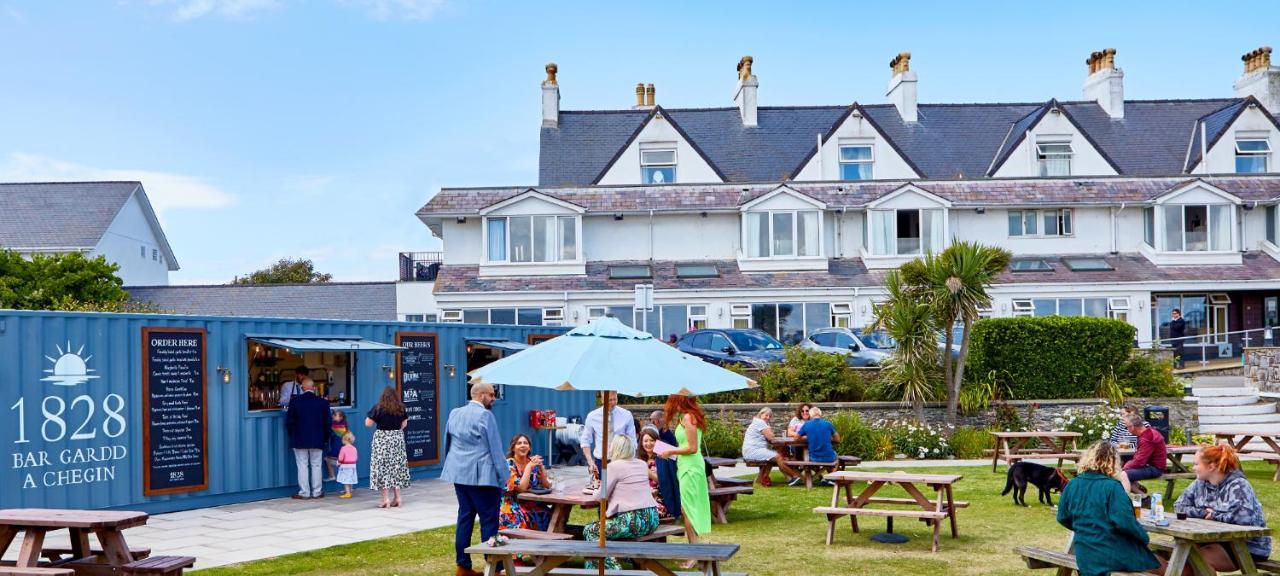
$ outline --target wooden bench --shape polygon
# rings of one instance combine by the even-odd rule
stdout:
[[[549,540],[570,540],[574,538],[571,534],[519,528],[520,529],[501,529],[499,533],[512,539]]]
[[[183,556],[152,556],[145,559],[135,561],[125,565],[122,569],[122,574],[145,575],[177,576],[182,574],[184,569],[192,567],[196,563],[196,558]]]
[[[654,542],[667,542],[667,538],[672,537],[682,537],[686,534],[683,525],[659,525],[657,529],[652,533],[637,538],[619,539],[615,541]]]
[[[715,477],[714,481],[717,487],[750,487],[755,483],[751,480],[732,478],[727,478]]]
[[[813,485],[813,475],[827,471],[833,471],[839,466],[839,462],[817,462],[805,460],[789,460],[785,463],[800,472],[805,481],[806,489],[811,489]]]
[[[708,490],[708,494],[710,501],[713,520],[718,523],[724,524],[728,524],[727,512],[732,502],[740,495],[750,495],[754,493],[754,489],[750,486],[726,486]]]
[[[1279,482],[1280,482],[1280,455],[1274,454],[1266,454],[1261,456],[1263,460],[1275,466],[1276,470],[1273,480]]]
[[[492,576],[499,570],[505,569],[507,574],[517,574],[522,572],[515,565],[515,556],[532,556],[536,565],[522,573],[544,574],[575,574],[560,567],[567,561],[576,558],[598,561],[611,557],[624,561],[630,561],[642,570],[638,574],[670,574],[670,570],[660,563],[692,561],[700,565],[700,575],[724,574],[720,569],[721,564],[730,560],[741,548],[736,544],[633,542],[607,541],[603,547],[596,542],[513,540],[502,546],[476,545],[466,548],[465,553],[484,556],[486,576]],[[613,571],[605,574],[619,575],[628,573]]]
[[[61,560],[65,557],[72,557],[75,553],[74,549],[69,546],[53,546],[45,545],[41,551],[41,555],[51,562],[57,562]],[[145,559],[151,555],[151,548],[130,546],[129,551],[130,556],[135,560]],[[90,553],[94,555],[103,555],[104,553],[100,547],[90,547]]]
[[[68,568],[38,567],[28,567],[0,566],[0,576],[75,576],[75,570]]]
[[[1035,547],[1020,547],[1013,550],[1021,556],[1029,569],[1058,569],[1060,575],[1065,571],[1068,575],[1072,571],[1079,571],[1074,555]],[[1114,576],[1141,576],[1145,573],[1133,572],[1110,572]]]
[[[838,462],[837,467],[839,471],[844,471],[847,467],[859,465],[862,461],[859,457],[848,455],[838,456]]]
[[[552,576],[597,576],[599,569],[571,568],[556,568],[545,573]],[[654,572],[646,570],[606,570],[605,575],[610,576],[653,576]],[[703,572],[695,572],[673,571],[674,576],[704,576]],[[531,567],[517,567],[516,575],[531,574],[535,569]],[[732,572],[719,572],[720,576],[749,576],[745,573]]]
[[[1171,538],[1151,536],[1148,547],[1154,551],[1158,551],[1172,553],[1174,546],[1174,542]],[[1255,561],[1255,567],[1261,570],[1276,574],[1280,574],[1280,559],[1269,559],[1261,561]]]
[[[1173,495],[1177,480],[1195,480],[1196,476],[1193,472],[1180,473],[1174,472],[1164,474],[1158,478],[1150,480],[1151,482],[1162,481],[1165,483],[1165,491],[1163,495],[1163,499],[1167,510],[1171,510],[1173,502],[1177,499]],[[1141,484],[1140,481],[1135,484]]]

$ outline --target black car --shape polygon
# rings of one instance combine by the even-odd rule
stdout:
[[[681,337],[677,344],[679,350],[698,357],[721,366],[738,365],[750,368],[760,368],[783,361],[783,344],[776,339],[761,330],[749,329],[705,329],[690,332]]]

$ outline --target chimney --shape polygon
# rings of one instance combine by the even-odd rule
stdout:
[[[893,74],[889,83],[886,95],[888,99],[897,109],[902,120],[906,122],[914,122],[918,121],[917,106],[917,75],[909,69],[909,62],[912,55],[908,52],[901,52],[890,61],[890,66]]]
[[[737,66],[739,84],[733,100],[739,109],[744,127],[757,127],[757,101],[758,81],[752,70],[753,58],[748,55],[742,57]]]
[[[645,105],[648,107],[655,107],[655,89],[654,84],[651,83],[646,86],[646,101]]]
[[[635,88],[636,102],[632,109],[643,109],[645,106],[645,87],[643,83],[637,83]]]
[[[1096,101],[1105,112],[1113,119],[1124,118],[1124,110],[1123,71],[1115,67],[1115,59],[1116,49],[1108,48],[1101,51],[1093,52],[1086,61],[1089,73],[1084,84],[1083,91],[1083,99]]]
[[[1244,63],[1244,73],[1234,84],[1235,93],[1237,97],[1245,97],[1252,96],[1261,102],[1268,112],[1275,114],[1280,110],[1280,66],[1272,66],[1271,61],[1272,48],[1265,46],[1241,56]]]
[[[544,67],[548,77],[542,82],[542,128],[558,128],[559,104],[559,91],[556,76],[559,67],[554,63],[549,63]]]

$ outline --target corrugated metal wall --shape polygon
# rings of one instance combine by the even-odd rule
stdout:
[[[561,334],[565,328],[276,319],[10,311],[0,311],[0,444],[8,452],[0,467],[0,507],[129,508],[158,511],[192,508],[288,495],[296,489],[294,468],[281,412],[248,412],[247,391],[248,356],[245,334],[311,335],[356,335],[375,341],[394,344],[396,331],[438,332],[441,395],[440,422],[442,429],[449,410],[465,403],[466,340],[496,337],[524,343],[531,334]],[[210,485],[205,491],[147,498],[143,496],[141,328],[146,327],[197,327],[207,329],[208,464]],[[504,439],[519,432],[529,434],[527,411],[534,408],[553,408],[561,415],[583,417],[595,404],[591,393],[509,388],[494,408]],[[359,425],[388,380],[381,366],[394,364],[394,354],[361,352],[357,358],[355,404],[348,412],[362,452],[360,478],[366,480],[371,431]],[[68,348],[85,358],[94,378],[75,386],[55,386],[41,380],[61,351]],[[62,462],[78,449],[98,449],[123,458],[102,462]],[[114,393],[123,398],[124,432],[105,410],[117,405],[104,399]],[[437,477],[440,465],[414,469],[414,478]],[[59,402],[61,398],[65,431],[41,409],[56,413]],[[232,381],[224,384],[214,371],[219,366],[232,369]],[[535,436],[535,451],[546,454],[546,432]],[[92,439],[69,440],[74,433],[96,433]],[[95,476],[75,478],[75,469]],[[456,366],[456,374],[450,378],[446,366]],[[41,452],[49,458],[49,465],[41,465]],[[95,413],[87,418],[90,403]]]

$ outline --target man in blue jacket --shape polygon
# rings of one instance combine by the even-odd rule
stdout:
[[[322,471],[323,453],[331,434],[331,408],[329,402],[315,393],[315,383],[309,378],[303,378],[300,384],[302,392],[291,399],[286,414],[286,426],[290,439],[290,445],[294,452],[300,491],[291,497],[295,499],[323,498]]]
[[[446,452],[441,479],[453,483],[459,507],[455,534],[456,576],[481,576],[480,572],[473,570],[470,556],[464,552],[469,545],[476,515],[480,518],[482,542],[498,535],[499,511],[502,491],[508,472],[496,419],[489,409],[495,399],[494,389],[490,384],[478,383],[471,387],[471,402],[451,411],[446,426]]]

